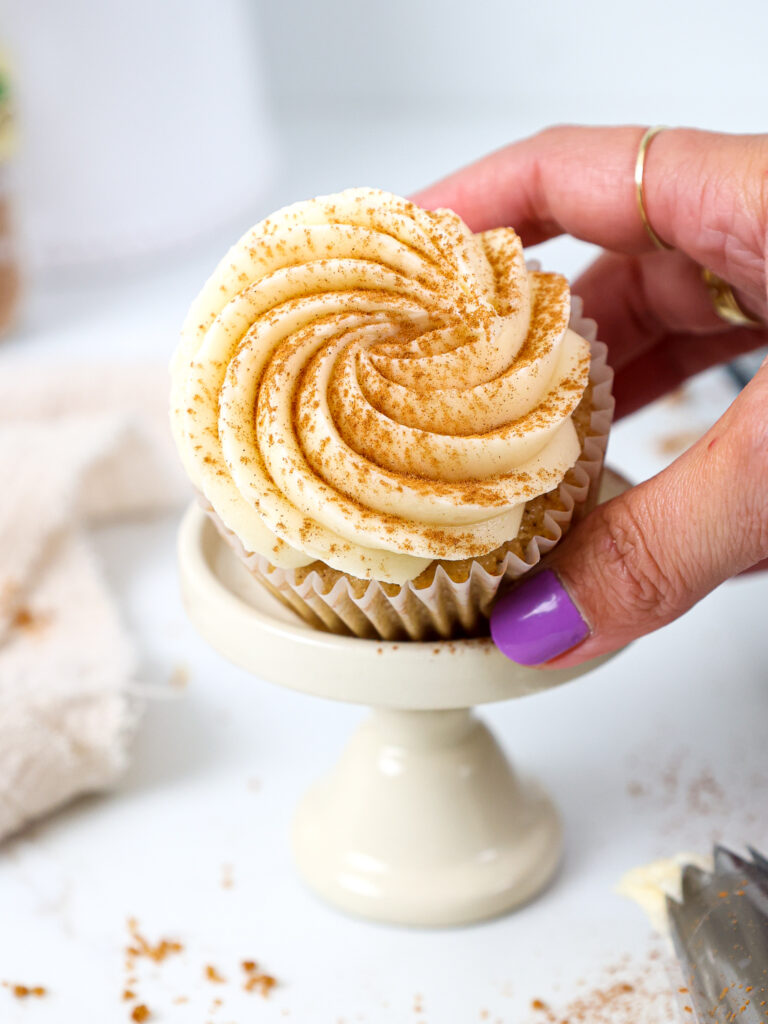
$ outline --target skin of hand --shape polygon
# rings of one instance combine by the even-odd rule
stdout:
[[[657,234],[675,249],[658,251],[643,227],[636,204],[633,170],[644,127],[553,127],[483,158],[413,197],[424,208],[453,208],[475,232],[502,225],[513,226],[527,246],[566,232],[606,249],[572,287],[584,299],[584,315],[594,318],[614,369],[617,417],[629,414],[700,371],[768,343],[768,329],[729,326],[717,316],[700,276],[704,265],[730,283],[742,308],[768,324],[768,135],[724,135],[689,129],[667,130],[655,137],[646,155],[644,182],[645,209]],[[564,602],[578,624],[526,649],[516,641],[501,649],[515,660],[555,669],[571,666],[613,650],[674,620],[726,579],[768,559],[768,359],[712,429],[661,473],[596,509],[557,546],[547,563],[549,583],[527,578],[493,609],[492,635],[497,611],[520,641],[534,616],[539,615],[539,633],[547,634],[546,606]],[[545,597],[536,605],[536,587]]]

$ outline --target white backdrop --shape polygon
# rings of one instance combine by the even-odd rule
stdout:
[[[563,122],[691,125],[729,131],[762,131],[768,129],[765,41],[768,36],[768,4],[763,0],[735,0],[727,5],[709,0],[648,0],[642,5],[621,0],[474,0],[390,0],[386,3],[317,0],[254,0],[279,150],[280,176],[271,197],[273,206],[355,184],[375,185],[406,194],[487,152],[550,124]],[[594,254],[593,246],[560,238],[532,252],[549,267],[575,276]]]
[[[284,109],[311,107],[319,112],[355,101],[372,110],[449,107],[460,114],[502,112],[511,119],[546,123],[552,120],[702,122],[725,129],[762,127],[766,95],[765,42],[768,25],[768,5],[762,0],[735,0],[727,5],[710,0],[646,0],[642,4],[620,0],[473,0],[390,0],[386,3],[346,0],[295,0],[285,3],[257,0],[273,94]]]

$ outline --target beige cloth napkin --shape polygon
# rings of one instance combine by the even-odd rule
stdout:
[[[189,493],[173,452],[167,425],[167,373],[161,366],[96,366],[41,370],[27,363],[0,364],[0,839],[73,796],[109,786],[126,766],[128,742],[140,714],[140,704],[128,691],[137,671],[138,657],[89,545],[88,527],[95,522],[156,513],[178,506]]]

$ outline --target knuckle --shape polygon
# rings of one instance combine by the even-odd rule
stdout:
[[[626,612],[638,612],[655,620],[666,621],[676,616],[678,601],[683,590],[681,578],[658,557],[648,539],[649,534],[642,515],[628,503],[613,502],[601,507],[604,531],[607,574],[612,578],[610,597]]]

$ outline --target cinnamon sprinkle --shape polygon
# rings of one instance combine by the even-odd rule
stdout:
[[[163,962],[168,956],[182,952],[184,947],[181,943],[176,940],[162,938],[154,945],[147,941],[138,929],[138,923],[135,918],[129,918],[128,927],[133,943],[126,948],[127,961],[131,961],[138,957],[145,957],[157,963]]]
[[[47,995],[47,989],[40,985],[30,986],[23,984],[3,981],[1,985],[9,989],[14,998],[19,999],[25,999],[30,997],[41,998]]]
[[[272,976],[261,971],[256,961],[247,960],[242,962],[242,967],[246,977],[243,987],[246,992],[258,991],[264,998],[268,997],[271,991],[277,984],[277,980]]]

